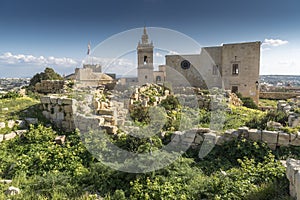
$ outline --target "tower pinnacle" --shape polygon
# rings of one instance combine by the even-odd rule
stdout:
[[[146,29],[145,25],[144,28],[142,38],[142,44],[149,44],[148,37],[149,39]]]

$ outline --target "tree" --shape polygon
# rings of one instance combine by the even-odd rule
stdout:
[[[47,67],[46,67],[44,71],[45,72],[38,73],[36,74],[31,78],[29,86],[34,87],[36,83],[42,82],[40,81],[43,80],[62,80],[63,78],[51,68]]]

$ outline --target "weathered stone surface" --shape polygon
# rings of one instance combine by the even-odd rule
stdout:
[[[5,194],[6,192],[6,195],[16,195],[21,193],[20,189],[13,186],[11,186],[6,190]]]
[[[50,112],[43,110],[45,111],[42,111],[43,116],[48,119],[50,118]]]
[[[50,100],[51,104],[57,104],[57,98],[55,97],[50,97]]]
[[[265,130],[263,131],[262,132],[262,141],[269,144],[277,144],[278,138],[278,132],[274,131],[269,131]]]
[[[62,136],[57,136],[55,139],[55,143],[61,145],[65,143],[66,137],[65,135],[60,135]]]
[[[40,98],[41,103],[44,104],[50,104],[50,97],[48,96],[44,96]]]
[[[58,112],[56,118],[57,120],[62,121],[64,120],[64,113],[62,112]]]
[[[38,123],[38,119],[36,118],[25,118],[25,121],[29,124],[37,124]]]
[[[261,141],[262,137],[262,131],[260,130],[254,129],[250,129],[249,132],[249,139],[253,141]]]
[[[4,140],[10,140],[16,137],[17,136],[15,132],[10,132],[12,133],[6,134],[4,136]]]
[[[29,130],[16,130],[15,133],[19,136],[21,136],[27,132]]]
[[[63,108],[63,110],[67,113],[72,113],[72,105],[65,105]]]
[[[239,137],[244,138],[248,138],[249,136],[249,131],[248,133],[249,129],[248,127],[242,127],[238,128],[238,132],[237,130]]]
[[[0,122],[0,129],[7,127],[6,126],[5,122]]]
[[[279,132],[278,137],[278,144],[276,145],[281,146],[288,146],[290,142],[289,143],[290,139],[290,134],[284,133]]]
[[[291,134],[290,138],[291,136],[291,139],[290,145],[296,146],[300,146],[300,133],[299,132],[295,134]]]
[[[64,98],[63,100],[62,98],[62,103],[65,105],[72,105],[73,101],[72,99],[68,98]]]
[[[0,141],[1,143],[4,139],[4,135],[2,134],[0,134]]]
[[[292,159],[288,159],[286,163],[287,163],[287,169],[286,174],[288,181],[289,179],[290,184],[289,186],[290,194],[293,198],[300,199],[300,161],[298,160]]]
[[[15,124],[15,121],[13,120],[9,120],[7,123],[8,128],[13,128]]]
[[[22,129],[25,128],[26,128],[26,121],[22,120],[16,120],[16,123],[18,127]]]
[[[97,112],[101,115],[114,115],[114,110],[105,109],[101,109]]]
[[[99,127],[103,130],[106,130],[106,133],[109,134],[116,134],[118,129],[116,126],[101,126]]]
[[[195,144],[201,144],[203,141],[203,137],[201,135],[197,134],[194,141]]]
[[[4,184],[8,184],[12,183],[12,180],[0,180],[0,183]]]

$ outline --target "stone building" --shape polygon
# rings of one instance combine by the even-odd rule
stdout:
[[[138,69],[137,67],[138,75],[138,84],[141,85],[146,84],[144,83],[162,82],[164,81],[165,75],[164,66],[160,66],[158,71],[154,71],[153,60],[153,50],[154,46],[153,45],[153,41],[149,42],[149,37],[147,33],[146,29],[144,26],[143,34],[140,42],[138,44],[137,49]]]
[[[227,90],[231,90],[233,92],[240,92],[243,96],[252,98],[257,104],[259,99],[259,80],[260,58],[260,50],[261,42],[249,42],[247,43],[226,44],[216,47],[203,47],[200,54],[186,55],[167,55],[166,58],[166,81],[178,85],[182,86],[209,87],[207,88],[216,87],[223,87]]]
[[[257,104],[259,99],[259,92],[258,88],[259,84],[260,54],[260,50],[261,42],[255,42],[228,44],[223,44],[222,46],[212,47],[204,47],[199,54],[181,55],[166,55],[166,65],[160,65],[158,71],[154,71],[153,62],[153,42],[149,42],[149,38],[145,27],[144,29],[141,42],[138,43],[137,50],[138,68],[137,66],[138,76],[138,82],[140,86],[146,83],[160,83],[167,82],[174,86],[191,86],[203,88],[222,87],[233,92],[240,92],[243,96],[252,98]]]
[[[115,82],[114,81],[114,80],[115,79],[110,76],[101,72],[101,66],[99,65],[92,65],[88,64],[90,65],[84,65],[83,68],[76,68],[75,71],[75,75],[74,75],[76,82],[77,80],[77,85],[84,86],[97,87],[97,86]]]

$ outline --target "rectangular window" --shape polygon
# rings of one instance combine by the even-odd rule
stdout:
[[[218,75],[219,67],[218,65],[214,65],[213,68],[213,75]]]
[[[238,86],[232,86],[232,88],[231,92],[234,93],[238,93]]]
[[[232,67],[232,75],[238,75],[239,73],[239,64],[233,64]]]

